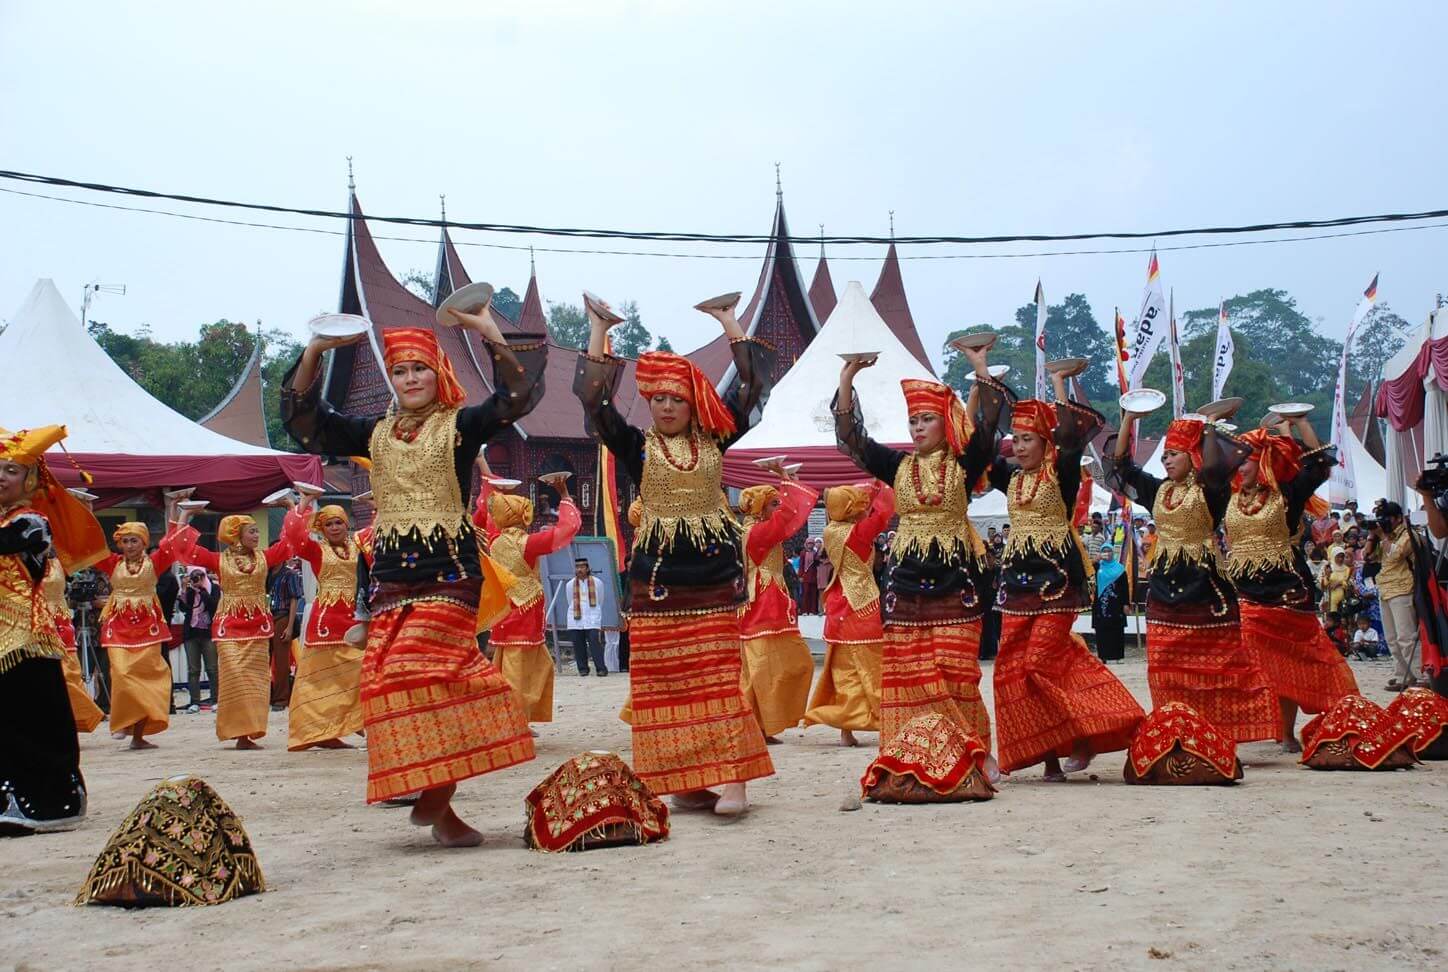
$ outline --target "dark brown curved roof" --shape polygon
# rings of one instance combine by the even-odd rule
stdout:
[[[253,351],[240,377],[220,403],[197,421],[203,426],[222,435],[263,448],[270,448],[263,403],[263,389],[261,377],[261,341],[254,341]]]
[[[808,293],[809,299],[817,321],[822,325],[826,322],[837,304],[837,296],[823,248]]]
[[[894,334],[911,353],[934,375],[934,368],[921,340],[906,298],[896,247],[891,243],[875,287],[871,294],[871,302]]]

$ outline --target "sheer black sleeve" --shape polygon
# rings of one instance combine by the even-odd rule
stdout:
[[[51,548],[51,535],[48,522],[44,516],[33,512],[18,514],[11,522],[0,527],[0,554],[19,555],[24,563],[33,581],[39,581],[44,575],[46,556]]]
[[[992,487],[1004,493],[1008,491],[1012,477],[1018,466],[998,456],[992,460],[988,468],[988,479]]]
[[[1147,472],[1128,455],[1119,459],[1115,457],[1118,435],[1113,433],[1106,441],[1103,448],[1102,464],[1105,482],[1113,490],[1124,495],[1133,502],[1149,508],[1154,506],[1156,496],[1162,484],[1161,479]]]
[[[581,352],[577,360],[573,390],[582,405],[585,416],[585,432],[598,438],[615,456],[636,485],[642,483],[644,433],[627,422],[616,408],[614,399],[624,368],[624,360],[613,356],[595,357]]]
[[[866,431],[858,393],[854,393],[848,410],[840,410],[837,391],[832,398],[830,405],[834,418],[838,449],[860,468],[875,478],[888,484],[893,483],[899,466],[905,457],[904,453],[881,444],[872,439]]]
[[[368,456],[371,433],[380,416],[350,416],[336,411],[322,396],[322,368],[308,389],[296,389],[294,380],[300,357],[283,378],[281,393],[281,417],[286,430],[303,450],[313,454],[343,456]]]
[[[1205,429],[1202,446],[1202,466],[1199,472],[1199,479],[1215,524],[1219,525],[1225,513],[1231,494],[1231,485],[1236,472],[1251,453],[1251,449],[1238,439],[1209,424]]]
[[[1058,425],[1054,435],[1057,448],[1056,465],[1057,477],[1062,497],[1069,509],[1074,505],[1081,480],[1081,460],[1087,445],[1105,423],[1104,417],[1093,409],[1073,401],[1057,402]]]
[[[1282,485],[1289,531],[1295,533],[1300,523],[1306,504],[1323,484],[1327,482],[1337,461],[1337,446],[1329,444],[1303,453],[1301,459],[1301,468],[1291,482]]]
[[[1001,419],[1009,416],[1009,407],[1015,400],[1015,395],[1011,389],[994,379],[977,379],[977,413],[971,416],[973,424],[972,436],[959,460],[967,483],[973,484],[986,472],[997,457],[1000,439]]]
[[[762,409],[772,387],[770,376],[775,353],[771,346],[752,338],[731,341],[730,346],[736,376],[721,398],[735,419],[736,434],[721,442],[721,448],[726,448],[752,427],[757,409]]]
[[[540,335],[518,335],[504,344],[482,341],[493,363],[493,393],[486,401],[459,409],[456,426],[462,437],[462,451],[475,457],[481,446],[503,429],[529,414],[542,399],[545,389],[544,377],[547,355],[547,341]]]

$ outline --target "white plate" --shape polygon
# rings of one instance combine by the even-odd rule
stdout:
[[[1079,464],[1083,467],[1091,466],[1095,460],[1092,457],[1083,455]]]
[[[847,362],[852,362],[860,360],[869,360],[878,358],[880,353],[877,350],[872,352],[862,352],[840,353],[838,356],[843,360]]]
[[[987,348],[993,345],[997,339],[997,334],[992,331],[982,331],[966,334],[956,338],[949,343],[958,351],[973,350],[980,348]]]
[[[573,476],[570,472],[564,471],[558,471],[556,472],[543,474],[537,477],[537,480],[546,484],[551,484],[551,481],[560,477],[565,481]]]
[[[364,334],[370,329],[371,325],[367,319],[358,315],[344,314],[325,314],[312,318],[308,323],[308,328],[314,336],[333,338],[351,337]]]
[[[741,297],[741,292],[729,292],[705,300],[693,305],[695,309],[706,312],[713,310],[724,310],[736,305]]]
[[[1200,407],[1199,412],[1213,419],[1222,418],[1228,419],[1234,416],[1241,407],[1244,400],[1239,397],[1229,397],[1216,400]]]
[[[322,487],[303,481],[293,481],[292,486],[299,492],[305,495],[318,496],[323,495],[325,491]]]
[[[1306,415],[1315,408],[1311,403],[1289,402],[1270,406],[1269,411],[1288,418]]]
[[[86,490],[78,488],[70,488],[66,491],[79,500],[86,503],[92,503],[99,499],[99,496]]]
[[[502,490],[510,490],[515,489],[522,485],[522,481],[517,479],[503,478],[494,477],[489,479],[489,482],[494,488]]]
[[[162,492],[164,497],[169,500],[178,500],[187,499],[195,493],[196,486]]]
[[[1211,421],[1206,415],[1199,413],[1184,413],[1180,418],[1185,420],[1201,422],[1205,424]]]
[[[464,313],[479,313],[491,300],[495,291],[489,283],[477,282],[462,287],[450,294],[438,307],[436,317],[438,324],[448,327],[457,326],[457,320],[446,311],[455,309]]]
[[[988,373],[992,378],[999,379],[1009,373],[1011,369],[1009,365],[1001,364],[987,366]],[[974,371],[966,373],[965,380],[970,381],[977,380]]]
[[[803,466],[803,462],[798,462],[785,465],[784,467],[785,471],[791,475],[797,475]]]
[[[177,504],[179,509],[191,511],[196,511],[209,507],[209,500],[184,500]]]
[[[291,495],[292,489],[288,487],[276,491],[268,495],[262,499],[262,505],[267,506],[276,505]]]
[[[1229,433],[1235,432],[1238,428],[1238,425],[1228,422],[1216,422],[1215,426],[1219,429]]]
[[[1161,408],[1167,401],[1165,394],[1157,390],[1148,388],[1140,388],[1128,392],[1120,396],[1119,403],[1122,410],[1136,414],[1147,414]]]
[[[776,455],[778,456],[767,457],[753,460],[753,464],[761,468],[767,468],[773,465],[783,463],[789,458],[785,455]]]
[[[1047,362],[1045,366],[1048,373],[1055,374],[1062,374],[1072,377],[1082,372],[1090,362],[1085,357],[1066,357]]]
[[[371,490],[367,490],[362,493],[357,494],[353,496],[353,502],[366,501],[370,501],[373,495]]]

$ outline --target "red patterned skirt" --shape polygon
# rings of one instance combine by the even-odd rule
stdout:
[[[980,739],[989,751],[992,736],[990,718],[979,690],[981,674],[978,657],[982,621],[976,620],[929,626],[885,625],[881,683],[881,745],[894,738],[911,719],[937,711]]]
[[[373,616],[362,670],[360,694],[368,745],[367,802],[373,803],[444,785],[533,759],[534,747],[523,711],[505,678],[480,652],[474,635],[476,610],[449,601],[409,603]]]
[[[1243,646],[1257,654],[1274,695],[1294,701],[1304,713],[1313,714],[1328,711],[1342,697],[1358,693],[1358,686],[1346,661],[1332,644],[1314,614],[1283,607],[1268,607],[1241,598],[1239,602]]]
[[[737,610],[730,608],[703,614],[676,616],[635,614],[630,620],[630,671],[632,740],[635,773],[657,795],[684,792],[771,775],[775,772],[760,729],[741,689],[742,653]]]
[[[1187,705],[1223,735],[1237,743],[1280,738],[1280,720],[1276,697],[1253,651],[1241,641],[1239,626],[1186,628],[1147,622],[1148,681],[1154,709],[1176,701]]]
[[[1124,750],[1146,714],[1131,694],[1071,629],[1075,613],[1054,613],[1028,616],[1003,614],[998,656],[993,670],[998,760],[1004,772],[1032,766],[1050,756],[1069,756],[1077,740],[1085,740],[1094,754]]]

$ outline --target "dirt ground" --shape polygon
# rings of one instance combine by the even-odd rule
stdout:
[[[1448,968],[1448,763],[1386,774],[1312,772],[1266,743],[1241,747],[1247,779],[1236,788],[1129,788],[1121,783],[1122,754],[1106,756],[1069,784],[1044,784],[1037,769],[1015,774],[987,804],[839,809],[874,753],[870,746],[842,750],[832,729],[792,730],[772,752],[778,775],[750,786],[753,810],[733,824],[706,814],[676,813],[670,840],[648,847],[551,856],[526,850],[522,838],[524,794],[565,758],[587,748],[629,752],[629,730],[615,718],[627,680],[559,674],[555,723],[542,727],[536,762],[461,784],[457,807],[488,839],[478,850],[443,851],[406,822],[406,810],[364,807],[365,752],[285,753],[285,713],[273,713],[265,751],[237,754],[215,742],[212,716],[178,714],[155,752],[130,753],[102,731],[83,739],[83,765],[91,787],[90,817],[78,832],[0,842],[0,969],[370,970],[635,968],[662,965],[713,968],[989,967],[1069,969],[1383,969]],[[265,873],[269,892],[213,908],[131,911],[69,904],[110,832],[156,780],[190,772],[207,779],[245,820]],[[1385,663],[1353,663],[1365,692],[1384,702]],[[1113,668],[1145,703],[1144,663],[1136,659]]]

